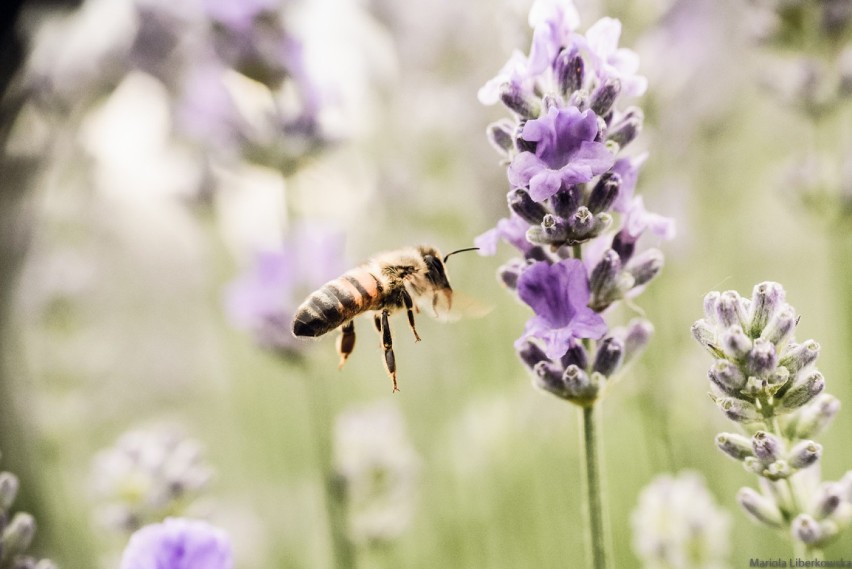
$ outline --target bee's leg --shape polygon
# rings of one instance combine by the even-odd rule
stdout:
[[[403,290],[402,292],[402,296],[407,313],[409,325],[414,335],[417,342],[422,341],[418,334],[415,327],[413,307],[414,307],[413,302],[411,297],[407,291]]]
[[[339,368],[342,368],[347,359],[354,349],[356,337],[354,329],[354,320],[350,320],[341,327],[341,334],[337,340],[337,350],[340,356]]]
[[[389,313],[386,309],[381,312],[381,328],[382,344],[384,352],[384,361],[386,369],[393,382],[393,392],[399,391],[397,384],[395,357],[392,345],[392,338],[388,320]]]
[[[374,323],[376,330],[379,334],[381,337],[382,331],[382,324],[381,315],[377,312],[375,313],[374,314]]]

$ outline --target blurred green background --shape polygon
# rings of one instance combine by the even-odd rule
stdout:
[[[534,390],[512,347],[530,313],[497,283],[495,269],[512,255],[505,247],[496,258],[462,255],[448,265],[453,288],[493,308],[486,317],[445,324],[420,316],[421,343],[414,344],[401,315],[393,320],[401,392],[392,395],[370,322],[359,322],[359,346],[341,372],[331,336],[309,344],[301,361],[274,356],[228,322],[223,307],[225,286],[250,264],[256,245],[274,240],[290,220],[307,219],[342,229],[351,266],[379,251],[426,242],[446,251],[466,246],[505,213],[506,172],[484,137],[484,128],[505,111],[479,105],[475,90],[498,70],[514,48],[528,48],[527,3],[433,0],[403,4],[380,0],[351,5],[339,0],[322,0],[325,32],[337,39],[327,73],[361,74],[341,120],[347,133],[283,181],[277,172],[245,164],[199,174],[190,159],[161,132],[163,91],[151,78],[136,75],[61,124],[40,118],[25,106],[6,151],[40,157],[13,220],[26,224],[27,246],[9,289],[4,345],[4,436],[4,466],[22,476],[20,507],[38,515],[40,552],[67,568],[93,567],[121,545],[95,522],[90,480],[93,456],[126,430],[159,421],[177,421],[202,444],[217,475],[207,494],[213,504],[211,518],[233,535],[240,568],[323,568],[332,566],[319,458],[332,416],[352,405],[387,400],[401,409],[413,447],[421,458],[417,505],[412,523],[400,539],[359,553],[358,568],[571,567],[585,564],[577,409]],[[709,359],[689,334],[707,291],[734,289],[746,294],[764,279],[781,282],[801,317],[796,338],[818,340],[828,391],[844,402],[852,400],[850,233],[839,223],[803,206],[785,173],[789,159],[815,143],[848,143],[850,115],[846,107],[820,133],[764,86],[766,51],[754,43],[743,4],[708,0],[587,1],[577,2],[586,28],[603,14],[623,19],[622,45],[638,50],[650,85],[642,101],[646,126],[634,150],[650,152],[637,187],[649,208],[677,219],[679,237],[664,245],[665,271],[636,302],[657,330],[650,346],[607,397],[603,409],[605,497],[612,526],[615,567],[639,566],[631,548],[630,519],[639,491],[657,474],[695,468],[733,519],[731,567],[745,567],[749,559],[792,555],[786,541],[744,518],[733,497],[755,478],[714,449],[713,436],[732,427],[706,396]],[[851,413],[843,409],[823,438],[823,478],[836,480],[850,467]],[[192,191],[207,174],[215,178],[213,198],[198,200]],[[828,550],[827,558],[852,555],[847,538]],[[617,325],[633,315],[624,308],[607,319]]]

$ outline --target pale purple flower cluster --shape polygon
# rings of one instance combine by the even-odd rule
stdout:
[[[232,569],[234,565],[230,540],[223,531],[203,521],[180,518],[168,518],[163,522],[146,526],[134,533],[123,553],[120,569]]]
[[[839,482],[821,483],[818,465],[824,448],[812,439],[826,428],[840,408],[840,400],[824,392],[825,378],[815,367],[820,347],[814,340],[797,343],[794,336],[798,318],[793,307],[786,302],[784,289],[779,283],[765,282],[755,286],[750,300],[733,291],[707,293],[704,302],[704,317],[692,325],[693,336],[716,359],[708,374],[712,398],[727,418],[744,427],[745,433],[719,433],[715,443],[723,453],[740,462],[746,470],[760,476],[761,493],[749,488],[742,488],[737,496],[740,504],[751,517],[764,525],[789,531],[792,538],[810,546],[820,547],[835,539],[852,520],[852,470]]]
[[[259,252],[252,267],[228,286],[225,299],[227,315],[236,327],[251,331],[260,346],[291,356],[297,355],[306,344],[297,340],[290,331],[296,308],[305,297],[326,282],[340,275],[345,270],[344,255],[344,238],[342,233],[303,222],[294,227],[280,247],[276,249]]]
[[[522,359],[535,371],[538,386],[567,399],[584,404],[596,399],[605,379],[618,371],[625,358],[644,345],[651,333],[650,323],[636,320],[625,330],[611,331],[601,315],[612,303],[637,294],[660,270],[664,259],[659,249],[636,250],[637,241],[645,232],[667,240],[675,234],[672,220],[646,211],[642,198],[634,195],[638,171],[645,157],[620,154],[641,130],[643,115],[638,107],[619,108],[619,99],[643,94],[647,81],[637,74],[638,58],[633,51],[617,47],[622,25],[615,19],[603,18],[582,34],[576,32],[580,19],[570,0],[537,0],[529,14],[534,36],[528,56],[516,51],[501,71],[478,92],[482,104],[503,103],[513,114],[513,120],[502,119],[488,128],[489,139],[507,161],[509,216],[475,240],[483,254],[494,254],[501,239],[524,255],[501,268],[502,281],[536,312],[516,345]]]

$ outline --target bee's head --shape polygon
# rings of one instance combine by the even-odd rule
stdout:
[[[419,251],[426,268],[426,279],[438,290],[452,290],[446,274],[444,262],[439,251],[432,247],[420,247]]]

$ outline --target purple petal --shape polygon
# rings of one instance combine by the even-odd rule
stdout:
[[[526,233],[529,227],[528,223],[514,213],[510,217],[499,220],[496,227],[482,234],[474,240],[474,244],[480,248],[480,254],[485,255],[495,255],[498,242],[502,239],[523,253],[526,253],[534,246],[526,240]]]
[[[543,169],[529,181],[529,194],[532,199],[537,202],[541,202],[554,195],[560,189],[563,179],[562,172],[558,172],[553,170]],[[567,182],[569,185],[578,182]]]
[[[522,188],[528,185],[533,176],[547,167],[535,154],[526,151],[520,153],[514,157],[507,171],[510,184],[515,188]]]
[[[148,525],[134,533],[123,553],[120,569],[233,569],[231,546],[228,537],[225,533],[205,522],[178,518],[167,518],[163,523]]]

